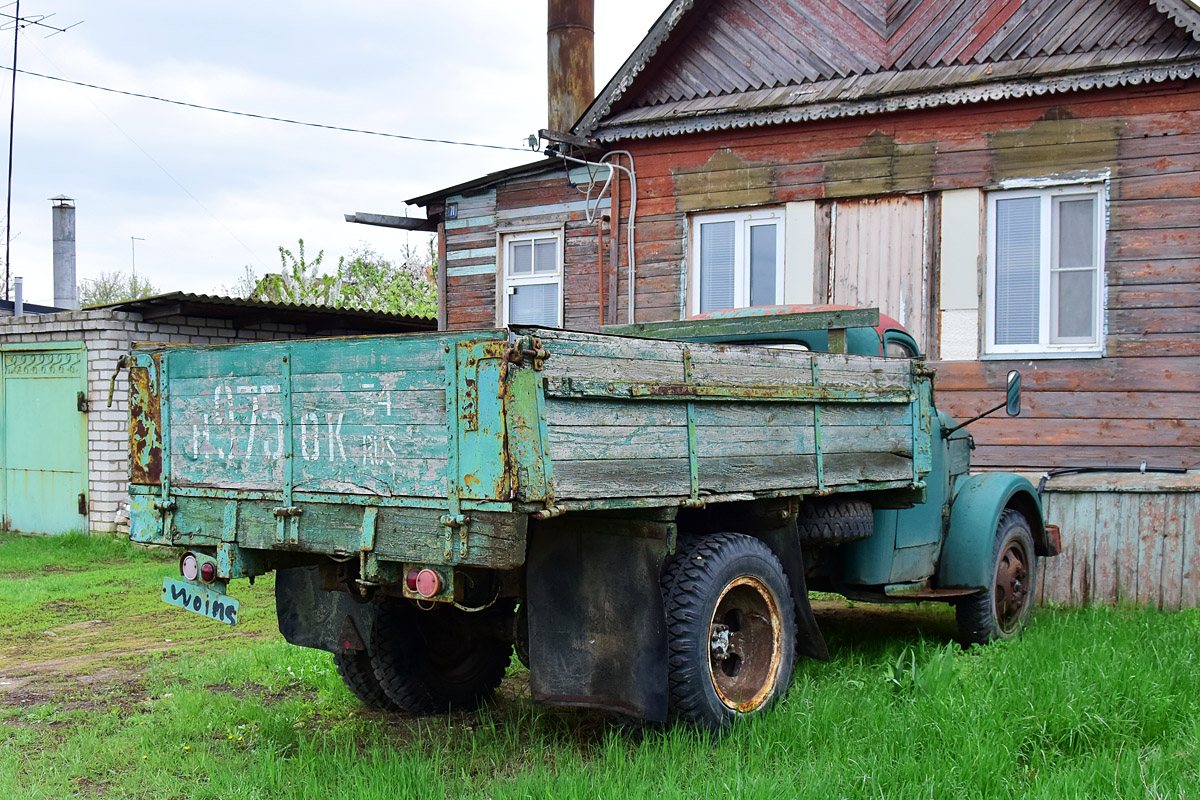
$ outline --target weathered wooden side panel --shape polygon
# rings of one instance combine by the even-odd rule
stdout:
[[[1097,474],[1057,477],[1051,480],[1044,496],[1047,522],[1061,526],[1064,551],[1059,557],[1042,560],[1043,577],[1039,595],[1040,601],[1074,605],[1130,603],[1168,610],[1200,607],[1200,544],[1196,544],[1200,521],[1200,484],[1195,475],[1129,475]]]
[[[170,389],[166,423],[171,430],[168,458],[170,478],[174,486],[253,490],[280,490],[288,482],[294,491],[370,494],[384,496],[445,497],[448,459],[445,358],[440,341],[421,336],[311,341],[255,346],[171,350],[166,355]]]
[[[678,497],[793,490],[804,494],[826,487],[883,482],[898,485],[914,482],[914,423],[911,401],[913,366],[907,360],[811,353],[751,346],[717,345],[551,331],[538,332],[549,355],[544,365],[548,450],[556,501],[644,497]],[[850,396],[841,402],[804,402],[803,396],[827,389]],[[870,400],[873,393],[895,395],[903,400]],[[696,387],[707,387],[715,394],[701,397]]]

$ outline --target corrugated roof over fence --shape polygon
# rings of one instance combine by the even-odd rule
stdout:
[[[436,330],[435,318],[405,315],[360,309],[308,304],[293,304],[261,301],[232,297],[175,292],[99,306],[97,308],[139,313],[146,321],[177,315],[229,319],[235,324],[282,323],[305,325],[316,330],[347,328],[380,332],[411,332]]]

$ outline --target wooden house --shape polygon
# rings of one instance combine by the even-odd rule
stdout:
[[[994,403],[1009,369],[1021,369],[1028,390],[1022,417],[984,420],[974,428],[979,466],[1035,471],[1069,467],[1196,467],[1200,462],[1200,8],[1190,0],[672,0],[643,41],[570,129],[554,139],[559,155],[416,198],[440,236],[441,324],[452,329],[531,321],[587,330],[606,323],[676,319],[712,309],[772,303],[828,302],[879,307],[912,330],[936,368],[939,406],[962,417]],[[1168,607],[1200,600],[1200,496],[1194,474],[1122,478],[1109,474],[1074,479],[1057,504],[1074,549],[1060,564],[1058,599],[1137,596]]]

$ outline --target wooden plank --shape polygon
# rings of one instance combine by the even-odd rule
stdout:
[[[731,312],[729,317],[616,326],[606,326],[604,332],[626,336],[680,340],[710,339],[743,336],[755,336],[792,331],[824,330],[833,328],[874,327],[878,325],[878,309],[855,309],[787,314],[765,314],[753,311]]]
[[[1074,508],[1074,497],[1062,498],[1055,497],[1054,520],[1065,528],[1062,540],[1062,551],[1058,557],[1047,561],[1048,567],[1045,577],[1045,586],[1043,598],[1046,602],[1057,604],[1067,604],[1070,599],[1070,579],[1075,549],[1075,539],[1069,532],[1073,530]]]
[[[1182,511],[1181,536],[1184,547],[1181,555],[1182,567],[1180,602],[1182,608],[1200,608],[1200,493],[1188,493]]]
[[[689,463],[687,458],[671,459],[640,459],[593,461],[568,461],[554,464],[554,484],[556,500],[607,498],[670,496],[687,496],[690,491]]]
[[[1096,525],[1096,495],[1088,493],[1074,496],[1073,501],[1074,511],[1072,523],[1075,548],[1072,566],[1071,591],[1071,605],[1084,605],[1091,602],[1095,577],[1094,568]]]
[[[1138,565],[1141,537],[1141,518],[1139,508],[1139,499],[1137,495],[1122,494],[1119,499],[1119,509],[1118,516],[1120,528],[1119,534],[1120,538],[1117,554],[1117,602],[1136,602],[1138,590]]]
[[[1120,494],[1110,492],[1097,494],[1096,499],[1096,528],[1094,562],[1094,576],[1092,584],[1092,602],[1114,605],[1118,599],[1118,559],[1120,540],[1122,529],[1120,523]]]
[[[549,432],[549,450],[556,477],[561,463],[574,461],[601,461],[631,459],[654,460],[687,457],[688,436],[686,427],[661,427],[618,425],[597,425],[593,426],[550,427]]]
[[[1166,511],[1165,494],[1143,494],[1137,496],[1139,503],[1139,516],[1141,521],[1137,567],[1137,602],[1141,605],[1151,605],[1156,606],[1160,599],[1159,584],[1162,575],[1163,535]]]
[[[1184,530],[1186,522],[1185,514],[1189,498],[1187,494],[1179,493],[1165,494],[1165,506],[1164,527],[1162,533],[1162,568],[1158,583],[1159,589],[1158,605],[1159,609],[1175,611],[1181,609],[1182,584],[1184,565]]]
[[[1115,447],[1097,443],[1091,446],[1073,445],[1067,449],[1061,446],[993,446],[980,441],[971,462],[977,467],[1042,470],[1061,467],[1096,466],[1137,466],[1144,460],[1152,467],[1188,467],[1200,462],[1200,447],[1165,447],[1127,446]]]

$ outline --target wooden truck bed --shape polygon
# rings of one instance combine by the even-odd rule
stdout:
[[[693,506],[754,498],[917,487],[930,468],[931,389],[928,374],[919,362],[754,346],[702,344],[531,328],[192,347],[144,347],[131,362],[131,536],[135,541],[329,554],[339,556],[367,553],[377,561],[512,568],[522,563],[527,522],[580,510]]]

